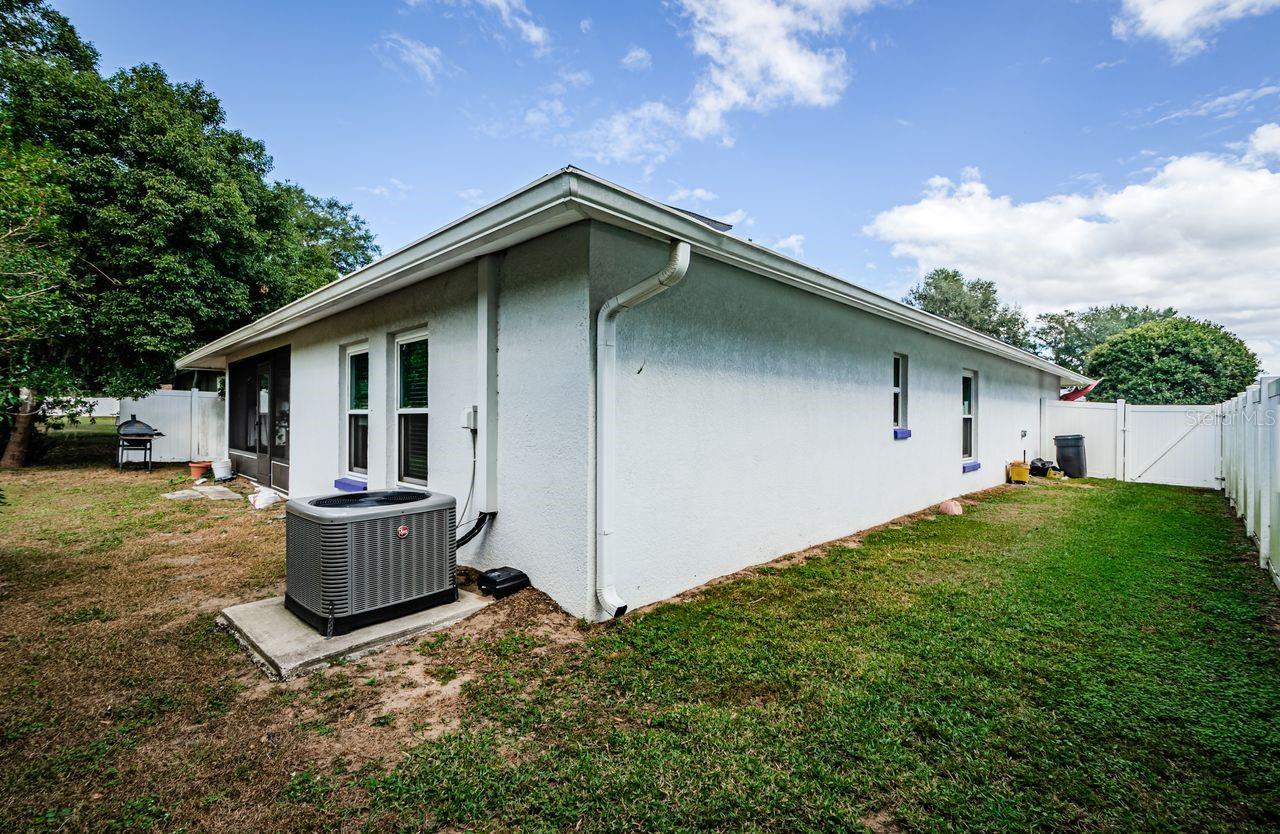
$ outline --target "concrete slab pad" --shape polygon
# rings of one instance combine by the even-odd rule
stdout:
[[[287,680],[341,658],[356,656],[401,640],[447,627],[484,608],[494,600],[460,589],[458,601],[363,628],[327,639],[286,610],[282,596],[224,608],[218,619],[274,678]]]
[[[239,500],[241,495],[224,486],[217,485],[194,486],[195,491],[212,500]]]
[[[205,498],[202,494],[193,489],[184,489],[162,494],[162,497],[169,500],[195,500]]]

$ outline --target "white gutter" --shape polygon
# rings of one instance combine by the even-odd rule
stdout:
[[[661,270],[605,302],[598,312],[596,332],[596,509],[595,586],[597,600],[610,617],[619,617],[629,608],[616,591],[609,547],[614,505],[614,473],[616,458],[617,338],[617,321],[622,313],[662,293],[683,279],[690,263],[691,248],[688,242],[677,240],[671,242],[668,262]]]

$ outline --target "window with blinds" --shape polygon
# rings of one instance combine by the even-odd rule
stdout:
[[[962,428],[961,432],[962,448],[962,459],[971,460],[976,456],[977,385],[977,372],[972,370],[964,370],[962,374],[961,389],[961,408]]]
[[[907,356],[903,354],[893,354],[892,381],[892,411],[894,428],[905,428],[907,424],[907,395],[908,363]]]
[[[399,338],[396,345],[398,448],[398,475],[401,482],[426,485],[428,476],[428,441],[429,409],[428,386],[429,350],[427,338],[421,335],[410,335]]]
[[[347,420],[347,466],[350,473],[366,476],[368,469],[369,402],[369,357],[366,349],[348,351],[347,357],[346,400]]]

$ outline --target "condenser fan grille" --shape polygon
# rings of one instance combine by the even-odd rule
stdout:
[[[352,509],[398,505],[423,500],[430,497],[429,493],[405,490],[361,492],[324,497],[312,500],[310,504],[315,507]]]

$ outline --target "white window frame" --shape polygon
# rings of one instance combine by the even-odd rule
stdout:
[[[908,410],[909,362],[907,355],[902,353],[893,353],[891,364],[897,367],[890,370],[897,370],[897,384],[892,386],[892,398],[896,405],[897,418],[893,422],[893,428],[908,429]]]
[[[394,417],[394,448],[392,458],[397,484],[412,487],[422,487],[427,485],[431,470],[429,455],[428,460],[428,479],[420,480],[401,477],[401,441],[402,435],[400,419],[402,415],[421,414],[428,415],[428,427],[430,407],[400,407],[401,375],[400,350],[402,345],[423,341],[428,342],[428,385],[430,385],[430,345],[429,333],[425,327],[398,334],[395,338],[392,349],[393,377],[393,384],[391,393]],[[430,428],[428,428],[428,439],[430,436]]]
[[[961,406],[961,456],[963,461],[975,461],[978,456],[978,433],[979,423],[978,419],[979,401],[979,376],[977,370],[967,369],[962,369]],[[964,414],[963,379],[970,379],[970,405],[968,414]],[[964,454],[964,424],[967,420],[970,425],[970,447],[969,454]]]
[[[343,442],[341,452],[342,456],[341,467],[344,476],[368,482],[368,465],[363,473],[351,468],[351,444],[350,418],[355,415],[363,415],[370,417],[371,408],[357,409],[351,407],[352,379],[351,366],[353,357],[360,355],[369,356],[369,350],[367,342],[349,346],[343,352],[342,368],[343,382],[341,386],[342,408],[342,419],[341,430]],[[366,465],[369,457],[369,450],[366,445],[365,455]],[[370,361],[368,373],[372,376],[372,365]],[[368,419],[369,429],[372,429],[372,420]]]

